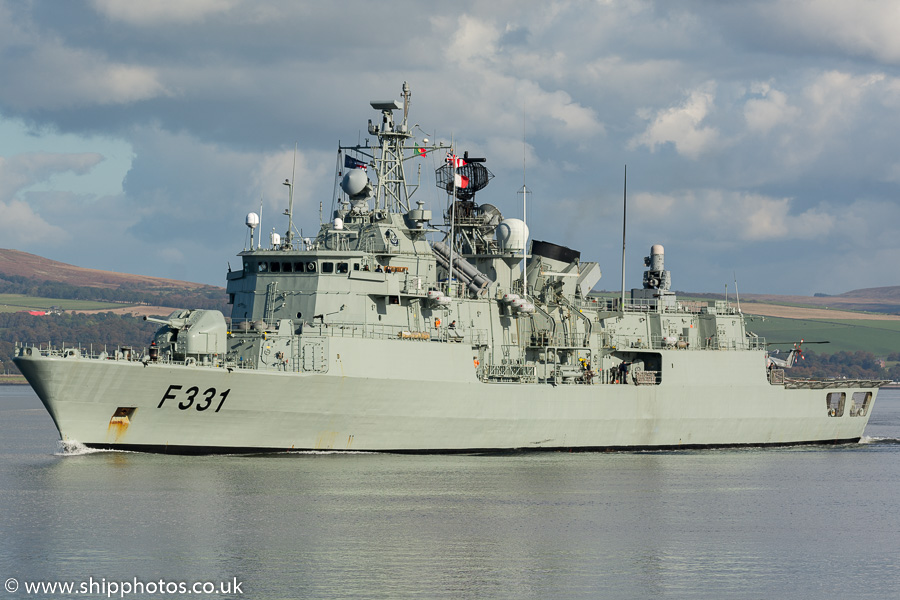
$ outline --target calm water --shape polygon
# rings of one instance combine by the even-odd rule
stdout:
[[[880,394],[863,444],[839,447],[601,454],[537,453],[496,457],[315,454],[252,456],[177,457],[115,452],[60,454],[55,427],[29,388],[0,385],[0,580],[17,579],[18,592],[0,592],[0,598],[65,597],[59,594],[26,595],[24,581],[91,581],[240,582],[242,594],[211,594],[210,598],[786,598],[900,598],[900,393],[891,389]],[[125,597],[180,597],[145,593]]]

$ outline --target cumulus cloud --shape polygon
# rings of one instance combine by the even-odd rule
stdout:
[[[636,195],[634,202],[640,221],[664,220],[667,227],[684,232],[689,236],[694,231],[721,242],[738,239],[750,242],[821,239],[833,231],[837,223],[837,217],[820,206],[798,212],[794,207],[795,200],[791,198],[779,198],[739,191],[714,189],[685,191],[678,194],[641,193]]]
[[[45,219],[38,214],[26,203],[19,200],[14,199],[7,201],[0,201],[0,213],[2,217],[0,221],[0,236],[3,240],[3,245],[9,247],[17,247],[30,244],[55,245],[69,240],[70,236],[63,228],[49,224]]]
[[[684,102],[679,105],[649,113],[646,118],[652,122],[645,131],[632,139],[629,146],[633,149],[639,146],[646,146],[653,152],[659,146],[668,143],[673,143],[678,153],[690,159],[695,159],[715,148],[719,139],[719,131],[715,128],[702,123],[715,107],[715,84],[710,82],[690,92]]]
[[[759,97],[748,99],[744,106],[744,117],[750,133],[768,134],[774,127],[790,123],[800,115],[801,111],[795,106],[791,106],[788,102],[787,95],[783,92],[773,88],[769,83],[753,83],[751,91],[757,93]]]
[[[547,71],[559,73],[559,65],[546,69],[540,66],[548,61],[545,57],[537,57],[524,69],[516,57],[500,51],[498,44],[504,33],[502,24],[495,22],[464,15],[457,17],[435,17],[432,22],[437,30],[449,29],[454,32],[443,52],[449,65],[456,71],[459,90],[471,95],[458,99],[471,109],[465,116],[479,119],[475,124],[492,128],[492,134],[521,132],[523,125],[522,116],[524,112],[530,126],[542,135],[560,142],[578,140],[605,134],[605,125],[598,119],[596,111],[574,100],[570,94],[563,90],[548,89],[533,77]],[[549,60],[557,64],[561,57],[557,55]]]
[[[0,75],[5,83],[0,88],[0,106],[30,114],[40,110],[55,110],[91,106],[105,106],[126,104],[170,94],[161,81],[155,68],[113,59],[102,52],[71,46],[58,36],[32,27],[14,27],[15,20],[5,5],[0,5],[0,51],[3,55],[0,65]]]
[[[47,180],[57,174],[68,172],[79,174],[85,174],[102,161],[104,157],[97,153],[59,154],[39,152],[15,155],[10,157],[0,156],[0,200],[8,200],[24,188]]]
[[[892,0],[862,0],[850,2],[821,2],[814,0],[772,0],[755,4],[747,15],[760,20],[760,26],[780,37],[789,38],[789,42],[793,44],[800,42],[815,48],[829,48],[856,55],[871,57],[887,63],[900,64],[900,40],[896,34],[896,25],[900,18],[900,6]]]
[[[263,153],[256,157],[248,173],[249,179],[246,191],[249,197],[259,196],[263,201],[269,215],[280,215],[289,203],[289,188],[283,184],[293,176],[295,223],[300,223],[305,219],[308,225],[315,225],[308,220],[312,210],[317,210],[319,200],[324,199],[320,193],[325,191],[327,183],[334,175],[332,169],[336,165],[327,158],[335,158],[331,155],[297,152],[296,163],[293,149],[285,149],[277,152]],[[323,208],[330,211],[330,203]],[[308,227],[303,234],[310,235]]]

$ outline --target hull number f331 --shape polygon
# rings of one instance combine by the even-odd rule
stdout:
[[[210,408],[217,395],[217,389],[212,387],[207,389],[201,393],[199,387],[195,386],[190,387],[183,391],[181,391],[184,386],[172,384],[168,388],[157,407],[161,409],[167,400],[180,400],[177,405],[180,410],[187,410],[194,406],[197,411],[204,411]],[[223,405],[230,391],[230,388],[218,393],[219,400],[214,412],[219,412]]]

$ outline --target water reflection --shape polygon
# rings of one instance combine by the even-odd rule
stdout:
[[[896,488],[899,445],[876,443],[839,448],[822,448],[599,454],[529,454],[505,456],[418,456],[319,454],[189,457],[120,453],[55,456],[55,431],[44,413],[4,413],[0,504],[2,511],[1,572],[33,579],[124,578],[244,581],[245,596],[256,598],[435,598],[660,597],[713,598],[845,596],[896,597],[898,592],[896,534],[900,526]],[[872,420],[879,436],[900,439],[899,398],[877,405]]]

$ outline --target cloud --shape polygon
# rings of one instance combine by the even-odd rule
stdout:
[[[40,182],[46,181],[56,174],[70,172],[81,175],[88,172],[103,160],[103,156],[97,153],[59,154],[39,152],[35,153],[20,154],[10,157],[0,156],[0,201],[10,199],[23,189]]]
[[[0,4],[0,77],[5,82],[0,88],[0,106],[24,113],[34,113],[41,110],[55,110],[91,106],[105,106],[127,104],[170,94],[161,81],[155,68],[112,59],[103,52],[68,45],[64,39],[31,23],[16,28],[19,19],[13,18],[8,5]]]
[[[719,133],[715,128],[701,125],[714,107],[716,85],[710,82],[692,91],[691,91],[686,100],[678,106],[662,109],[647,115],[647,120],[652,121],[645,131],[632,139],[629,145],[631,149],[641,146],[645,146],[655,153],[657,146],[673,143],[678,153],[690,159],[696,159],[715,148],[719,139]]]
[[[56,245],[70,241],[70,236],[63,228],[49,224],[46,220],[39,215],[26,203],[20,200],[13,199],[6,201],[0,200],[0,213],[2,217],[0,221],[0,237],[4,246],[12,248],[32,244],[38,244],[46,246]]]
[[[293,195],[295,224],[303,223],[304,218],[310,226],[308,216],[319,208],[317,199],[324,197],[320,194],[327,189],[324,183],[334,176],[332,169],[336,163],[330,163],[329,158],[334,159],[333,155],[297,152],[295,165],[294,149],[285,149],[277,152],[263,153],[254,157],[252,165],[248,172],[249,180],[246,190],[248,197],[257,196],[263,198],[269,215],[279,215],[287,208],[289,200],[289,188],[283,184],[294,175]],[[311,232],[307,226],[304,235],[309,236]],[[266,221],[271,225],[273,219],[267,217]],[[330,204],[324,207],[326,211],[330,210]]]
[[[829,48],[853,55],[870,57],[894,65],[900,64],[900,41],[896,34],[896,25],[900,18],[900,6],[892,0],[862,0],[851,2],[820,2],[813,0],[790,0],[756,3],[747,16],[760,20],[760,26],[767,28],[780,37],[790,38],[792,44],[802,43],[811,48]]]
[[[839,219],[821,206],[798,212],[794,207],[795,199],[771,197],[759,194],[728,190],[709,189],[687,191],[677,194],[640,193],[633,200],[640,222],[664,222],[666,228],[683,232],[688,236],[701,234],[708,239],[726,242],[736,239],[754,243],[783,240],[821,240],[835,229]]]
[[[94,9],[111,20],[118,21],[137,26],[155,26],[167,24],[188,24],[198,22],[211,15],[228,11],[236,4],[238,0],[142,0],[137,2],[129,0],[91,0]]]
[[[457,95],[451,94],[460,106],[469,108],[465,115],[470,120],[474,117],[476,121],[472,125],[491,129],[491,135],[521,135],[523,127],[522,117],[524,112],[531,135],[537,133],[560,143],[578,141],[605,134],[605,125],[599,120],[595,111],[574,100],[567,91],[549,89],[537,79],[544,73],[560,73],[560,61],[565,62],[565,56],[555,54],[548,58],[543,55],[523,57],[519,54],[512,55],[499,46],[505,28],[489,19],[480,19],[465,15],[456,18],[437,17],[432,20],[436,30],[453,30],[450,41],[443,51],[447,63],[457,74]]]
[[[774,88],[768,83],[754,83],[751,89],[761,97],[748,99],[744,106],[744,116],[749,132],[765,135],[777,126],[788,124],[795,120],[801,113],[800,109],[788,104],[787,94]]]
[[[247,235],[242,218],[265,198],[264,227],[282,231],[295,140],[299,141],[295,197],[297,219],[306,234],[319,226],[319,202],[328,213],[334,194],[335,143],[364,140],[367,118],[379,119],[368,100],[398,97],[403,80],[414,88],[410,118],[432,137],[485,157],[495,179],[477,197],[511,215],[521,211],[522,154],[526,156],[530,222],[536,235],[583,249],[586,260],[618,255],[622,164],[627,162],[637,235],[673,244],[674,256],[692,256],[677,278],[702,291],[715,263],[753,265],[761,288],[802,289],[810,273],[828,271],[827,259],[859,283],[900,279],[900,267],[853,274],[879,240],[879,252],[900,249],[893,231],[900,205],[900,80],[895,74],[900,42],[892,33],[899,9],[890,2],[837,3],[763,0],[749,3],[681,2],[549,2],[526,9],[513,0],[429,5],[407,1],[401,10],[373,10],[369,2],[346,0],[340,5],[302,1],[15,2],[0,1],[0,113],[57,158],[23,157],[34,147],[5,139],[6,163],[0,183],[0,202],[14,207],[22,219],[66,230],[75,239],[101,229],[119,251],[111,253],[69,243],[64,260],[151,274],[173,274],[219,284],[222,263]],[[435,210],[447,202],[429,177],[435,165],[424,160],[419,194]],[[111,180],[94,189],[84,187],[102,174]],[[113,145],[126,156],[111,170]],[[108,157],[101,167],[92,166],[92,151]],[[45,252],[48,247],[31,241],[23,250]],[[64,148],[50,143],[61,136],[69,140]]]

